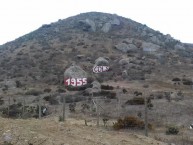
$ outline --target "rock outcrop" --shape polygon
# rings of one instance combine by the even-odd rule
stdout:
[[[102,57],[99,57],[99,58],[95,60],[95,65],[98,66],[108,66],[109,65],[109,61],[106,59]]]
[[[87,73],[80,67],[76,65],[74,65],[70,67],[64,72],[64,77],[67,78],[86,78],[87,77]]]

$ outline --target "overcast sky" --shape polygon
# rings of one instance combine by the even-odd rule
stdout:
[[[0,45],[8,41],[11,41],[17,38],[30,32],[35,30],[40,27],[44,24],[48,24],[56,21],[59,19],[64,19],[70,16],[73,16],[81,13],[93,11],[110,13],[119,15],[128,18],[146,25],[165,34],[169,34],[180,41],[185,42],[193,43],[193,0],[0,0]]]

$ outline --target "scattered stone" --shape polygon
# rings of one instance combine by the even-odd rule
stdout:
[[[95,65],[98,66],[109,66],[109,61],[103,57],[99,57],[99,58],[95,60]]]
[[[129,64],[131,59],[129,58],[124,58],[126,59],[122,59],[119,61],[119,65],[121,65],[121,66]]]
[[[137,47],[133,44],[129,44],[122,43],[115,45],[115,48],[123,52],[127,52],[133,50],[137,50]]]

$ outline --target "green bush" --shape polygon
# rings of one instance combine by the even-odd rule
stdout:
[[[166,131],[166,134],[169,135],[177,135],[179,133],[179,129],[175,126],[169,126]]]

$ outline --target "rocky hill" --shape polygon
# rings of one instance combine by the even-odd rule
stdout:
[[[150,132],[155,139],[169,143],[184,144],[185,140],[188,145],[193,143],[192,134],[188,129],[192,121],[193,109],[192,105],[193,101],[192,97],[193,55],[193,48],[192,44],[184,44],[168,35],[164,35],[160,32],[152,29],[145,25],[136,22],[130,19],[115,15],[95,12],[81,14],[62,20],[50,24],[46,24],[34,31],[13,41],[0,46],[0,114],[4,117],[9,116],[13,118],[25,118],[37,117],[37,103],[42,99],[49,109],[49,114],[61,116],[62,103],[63,99],[60,98],[60,94],[65,92],[67,105],[70,107],[66,110],[68,118],[74,118],[71,116],[86,116],[81,111],[87,107],[93,105],[92,101],[89,102],[89,95],[93,94],[102,100],[100,103],[103,109],[100,114],[101,122],[103,117],[108,114],[109,119],[114,119],[130,115],[137,116],[141,119],[144,119],[143,111],[144,107],[144,96],[148,96],[149,117],[148,118],[153,128]],[[64,77],[87,77],[89,84],[81,88],[65,88],[63,83]],[[180,131],[178,137],[165,136],[165,130],[168,124],[174,124],[179,127]],[[110,67],[109,71],[97,74],[93,73],[93,66],[98,65],[107,65]],[[96,111],[92,107],[85,118],[91,118],[90,114],[96,117]],[[99,144],[101,143],[89,139],[90,143],[95,142]],[[122,144],[128,144],[127,140],[123,140]],[[5,108],[11,103],[8,114],[7,112],[8,108]],[[184,137],[188,137],[186,141]]]
[[[15,80],[19,79],[23,84],[27,85],[35,83],[41,84],[42,83],[58,85],[60,84],[63,77],[63,71],[73,63],[75,63],[80,66],[93,77],[94,77],[91,70],[94,63],[97,58],[102,57],[106,58],[110,63],[112,70],[105,80],[111,80],[113,78],[121,79],[121,75],[124,70],[128,74],[132,74],[137,72],[136,76],[128,77],[132,75],[126,76],[130,79],[145,79],[144,75],[151,72],[155,67],[161,63],[167,64],[168,63],[175,64],[189,62],[193,54],[190,50],[185,48],[185,45],[174,39],[169,35],[165,35],[146,26],[129,19],[115,15],[102,13],[90,12],[92,13],[85,13],[49,24],[44,25],[38,29],[9,43],[5,44],[0,47],[0,80],[10,79]],[[147,57],[145,56],[151,52],[151,56]],[[140,56],[145,55],[144,58]],[[123,66],[127,64],[127,67]]]

